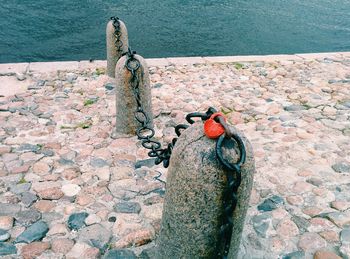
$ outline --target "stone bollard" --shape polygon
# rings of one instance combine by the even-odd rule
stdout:
[[[202,122],[197,122],[182,133],[173,150],[168,171],[166,191],[161,228],[155,251],[157,259],[166,258],[218,258],[220,235],[220,228],[222,224],[223,208],[223,193],[226,181],[226,173],[217,158],[215,149],[216,140],[209,139],[204,135]],[[247,157],[245,163],[242,167],[242,181],[238,191],[238,202],[233,215],[233,231],[228,258],[236,258],[237,256],[244,224],[245,218],[249,203],[255,169],[252,148],[249,142],[242,134],[238,133],[245,145]],[[225,158],[234,163],[238,158],[238,152],[233,145],[233,141],[226,141],[223,150]],[[238,132],[232,126],[233,132]]]
[[[122,21],[117,18],[113,19],[113,16],[107,24],[106,30],[107,64],[107,72],[108,76],[114,78],[115,76],[115,68],[116,64],[122,55],[124,53],[128,51],[128,36],[127,29],[125,25]],[[115,28],[116,25],[117,31]]]
[[[135,117],[135,113],[138,108],[137,98],[136,94],[138,93],[141,106],[142,109],[149,119],[147,126],[153,127],[153,118],[151,98],[151,88],[148,68],[144,59],[140,56],[135,54],[133,61],[128,61],[129,57],[128,55],[122,56],[117,63],[115,71],[116,83],[116,125],[115,134],[121,134],[134,135],[136,132],[142,125]],[[138,90],[135,91],[132,79],[136,79],[138,83],[137,86]],[[135,69],[135,77],[131,74],[130,68]],[[137,113],[138,117],[142,120],[143,117],[141,113]],[[127,67],[127,60],[129,65],[129,70]]]

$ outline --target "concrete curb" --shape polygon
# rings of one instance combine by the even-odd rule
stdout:
[[[271,55],[249,56],[225,56],[203,57],[192,57],[154,58],[146,59],[147,64],[151,67],[162,67],[172,65],[186,65],[201,64],[224,63],[247,62],[251,62],[262,61],[267,62],[290,61],[316,60],[333,59],[337,60],[344,58],[350,58],[350,52],[334,52],[330,53],[311,53],[288,55]],[[106,67],[107,64],[105,60],[97,60],[95,61],[74,61],[42,62],[20,63],[14,63],[0,64],[0,75],[9,75],[19,73],[25,73],[26,71],[39,72],[52,72],[54,71],[94,69],[99,68]]]

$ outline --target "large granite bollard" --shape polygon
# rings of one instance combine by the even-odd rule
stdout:
[[[120,58],[116,66],[115,76],[116,78],[116,133],[121,134],[134,135],[137,129],[141,127],[141,123],[138,122],[135,117],[135,113],[137,109],[137,103],[135,93],[131,83],[132,75],[130,71],[126,68],[127,55]],[[142,108],[149,119],[148,126],[153,127],[153,118],[151,98],[151,88],[148,68],[144,59],[140,56],[135,54],[134,58],[140,62],[140,67],[136,71],[136,75],[139,81],[139,92]],[[131,67],[135,65],[135,62],[130,62]]]
[[[168,171],[166,192],[161,229],[155,252],[158,259],[165,258],[217,258],[220,228],[222,223],[223,207],[222,203],[224,186],[226,182],[226,174],[216,156],[215,147],[216,141],[208,138],[204,135],[202,122],[198,122],[186,130],[185,130],[177,142],[173,151]],[[228,258],[236,258],[239,247],[246,214],[248,207],[255,169],[252,148],[249,142],[242,134],[238,133],[242,138],[246,148],[247,156],[246,161],[242,168],[242,181],[238,191],[238,202],[233,215],[233,231]],[[233,141],[226,141],[223,150],[226,158],[230,158],[229,162],[235,162],[238,158],[236,147],[233,148]],[[238,131],[232,127],[234,133]]]
[[[124,23],[120,20],[119,19],[120,27],[119,39],[118,40],[115,34],[115,29],[113,25],[113,20],[111,20],[107,23],[106,32],[106,45],[107,53],[107,72],[108,76],[114,78],[115,76],[115,68],[116,64],[122,55],[124,53],[128,51],[128,36],[127,29]]]

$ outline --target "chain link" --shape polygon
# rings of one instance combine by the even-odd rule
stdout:
[[[121,34],[120,21],[118,17],[111,17],[110,19],[112,22],[114,29],[114,33],[115,39],[114,43],[116,50],[118,53],[122,52],[123,42],[121,40]]]
[[[225,134],[220,136],[216,143],[216,154],[226,173],[227,181],[223,197],[223,206],[224,210],[220,232],[219,244],[218,245],[218,258],[227,258],[231,240],[233,224],[233,213],[237,204],[237,192],[241,182],[241,166],[245,163],[246,153],[244,144],[240,136],[231,132],[229,127],[221,116],[218,116],[218,122],[221,123],[225,130]],[[166,169],[169,165],[171,155],[178,138],[177,138],[173,138],[172,142],[168,144],[167,148],[161,148],[161,143],[153,139],[155,133],[154,129],[150,126],[150,119],[143,109],[140,94],[140,80],[138,76],[138,71],[141,66],[139,61],[135,57],[136,52],[132,52],[129,48],[125,65],[132,75],[130,81],[137,105],[137,108],[134,115],[136,120],[140,123],[140,127],[137,129],[136,134],[143,147],[150,150],[148,156],[155,158],[155,164],[162,163]],[[222,148],[227,139],[232,139],[239,150],[239,158],[236,163],[232,163],[223,157]],[[216,112],[215,108],[210,107],[206,113],[201,113],[197,112],[188,114],[186,117],[187,122],[192,125],[195,121],[192,118],[199,118],[203,121],[208,120],[212,114]],[[175,132],[178,137],[181,135],[181,131],[190,127],[184,124],[181,124],[175,127]]]

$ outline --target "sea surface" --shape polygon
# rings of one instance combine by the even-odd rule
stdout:
[[[280,54],[316,52],[350,51],[350,0],[187,0],[136,0],[130,1],[110,0],[0,0],[0,63],[38,61],[105,59],[105,26],[111,16],[119,16],[128,26],[130,46],[144,57],[206,56],[231,55]]]

